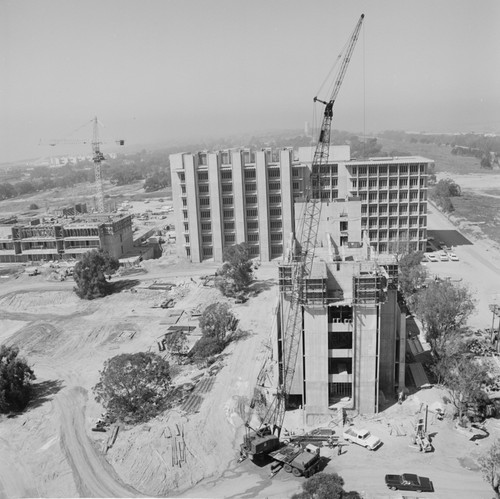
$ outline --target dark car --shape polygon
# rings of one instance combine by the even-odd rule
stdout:
[[[407,490],[419,492],[430,492],[434,491],[433,485],[429,478],[423,477],[419,477],[418,475],[406,473],[401,475],[386,475],[385,478],[386,485],[392,490]]]

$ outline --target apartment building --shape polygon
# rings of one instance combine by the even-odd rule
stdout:
[[[243,242],[248,243],[251,256],[266,261],[283,256],[290,243],[292,234],[298,230],[303,212],[303,202],[309,180],[314,148],[302,147],[297,150],[291,148],[259,150],[235,149],[215,152],[183,153],[171,155],[172,187],[179,253],[194,262],[210,259],[221,263],[224,247]],[[322,205],[321,224],[328,223],[330,232],[339,249],[352,241],[360,241],[366,233],[371,247],[376,253],[393,253],[408,249],[424,250],[426,245],[427,177],[430,160],[420,157],[398,157],[376,158],[361,161],[351,160],[349,146],[331,146],[328,164],[320,167]],[[338,223],[334,226],[330,223],[334,218]]]
[[[299,307],[299,328],[295,338],[291,337],[292,328],[288,322],[292,287],[293,263],[281,263],[279,269],[279,305],[276,310],[277,320],[277,334],[274,347],[274,358],[279,361],[278,370],[281,384],[284,377],[284,362],[294,364],[293,382],[289,390],[289,402],[296,407],[301,406],[309,423],[313,423],[317,416],[331,415],[333,409],[353,409],[366,414],[378,412],[385,400],[392,400],[397,392],[405,386],[406,309],[398,299],[397,284],[397,266],[394,258],[382,257],[372,258],[370,250],[364,243],[347,246],[343,259],[339,259],[333,247],[325,244],[317,250],[317,256],[311,272],[304,285],[303,303]],[[295,348],[289,348],[292,341],[298,342]],[[290,356],[291,351],[297,352],[294,356]]]
[[[78,259],[84,253],[90,250],[102,248],[115,258],[119,258],[133,249],[132,217],[128,215],[93,214],[67,218],[57,218],[48,220],[36,218],[20,223],[0,226],[0,262],[22,262],[67,259],[71,258]]]

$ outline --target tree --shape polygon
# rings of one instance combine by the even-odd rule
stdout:
[[[427,271],[421,264],[423,256],[423,252],[417,251],[419,252],[412,252],[405,255],[399,260],[398,273],[398,284],[407,304],[411,306],[413,301],[413,297],[423,286],[427,277]]]
[[[18,358],[19,350],[17,347],[9,347],[2,345],[0,348],[0,412],[5,412],[21,410],[25,408],[30,400],[33,392],[31,382],[36,378],[32,369],[26,363],[23,359]]]
[[[39,206],[35,203],[31,203],[29,207],[30,210],[35,210],[39,209]]]
[[[223,257],[224,261],[223,265],[217,272],[216,287],[226,296],[235,296],[245,290],[251,282],[253,277],[252,262],[249,256],[248,246],[244,243],[225,248]]]
[[[229,306],[225,303],[215,303],[206,307],[201,316],[199,322],[203,335],[193,348],[190,354],[195,357],[207,358],[218,354],[223,351],[236,331],[239,321],[230,310]]]
[[[220,341],[225,341],[230,334],[235,332],[239,321],[230,310],[229,305],[225,303],[213,303],[205,308],[200,318],[199,323],[201,329],[204,336],[213,337]]]
[[[447,354],[442,355],[438,361],[436,367],[440,372],[443,383],[449,391],[451,401],[458,411],[459,420],[462,419],[464,409],[467,404],[472,404],[484,402],[488,398],[483,389],[484,385],[489,379],[487,367],[464,352],[458,351],[453,355]]]
[[[166,345],[172,353],[178,354],[185,353],[187,341],[187,335],[182,331],[175,331],[166,336],[166,342],[165,340]]]
[[[494,491],[497,499],[500,499],[500,439],[497,439],[485,453],[479,457],[478,461],[479,467],[480,465],[482,475],[485,481],[488,482]]]
[[[96,401],[102,403],[112,419],[135,423],[143,422],[153,418],[168,407],[171,380],[169,363],[160,356],[153,353],[140,352],[133,354],[121,354],[107,360],[102,371],[100,371],[100,379],[93,389]]]
[[[347,492],[343,490],[344,481],[342,477],[335,473],[332,474],[320,472],[307,479],[302,485],[303,492],[292,495],[292,499],[360,499],[360,495],[356,492]]]
[[[81,260],[75,264],[73,275],[77,286],[73,289],[80,298],[90,300],[110,294],[112,286],[106,280],[106,275],[112,275],[119,267],[119,261],[100,248],[99,250],[92,250],[84,254]]]
[[[422,322],[426,331],[426,339],[429,343],[437,359],[444,355],[447,343],[458,336],[475,307],[470,290],[466,287],[459,284],[455,284],[449,280],[431,282],[427,288],[421,290],[415,295],[414,310],[417,316]]]

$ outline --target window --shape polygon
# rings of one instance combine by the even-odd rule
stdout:
[[[419,165],[417,164],[413,164],[411,165],[410,166],[410,173],[418,173],[419,171]]]
[[[211,223],[201,223],[201,230],[204,231],[210,231],[211,229]]]
[[[183,223],[184,227],[184,231],[187,232],[189,229],[189,224],[185,222]]]
[[[181,192],[182,194],[186,194],[186,187],[185,185],[181,185]]]
[[[376,175],[377,173],[377,166],[369,166],[369,174],[372,175]]]
[[[408,179],[406,178],[401,178],[400,181],[400,187],[406,187],[408,184]]]
[[[233,205],[233,198],[232,196],[230,197],[223,197],[222,200],[222,204],[225,206],[229,206]]]
[[[360,166],[359,169],[359,175],[362,176],[366,176],[367,174],[367,167],[365,166]]]
[[[295,177],[299,177],[300,175],[299,168],[292,168],[292,176]]]
[[[190,236],[186,234],[187,235],[184,235],[186,245],[187,244],[191,243],[190,242]]]
[[[248,242],[258,242],[259,240],[259,235],[258,233],[254,233],[252,234],[248,234],[247,239]]]
[[[279,195],[271,195],[273,196],[269,196],[269,203],[272,204],[277,204],[281,203],[281,196]]]
[[[185,174],[183,173],[179,173],[179,178],[180,182],[185,182]]]
[[[411,178],[410,181],[410,186],[413,187],[419,186],[418,185],[418,178]]]
[[[255,179],[256,177],[256,170],[254,169],[246,169],[244,172],[244,178],[247,179]]]
[[[202,235],[202,243],[212,243],[212,235]]]
[[[384,202],[387,201],[387,192],[382,192],[380,193],[379,194],[379,200],[380,202]]]
[[[280,182],[270,182],[269,185],[269,190],[280,190],[281,187]]]
[[[270,216],[281,216],[281,208],[271,208],[269,211]]]
[[[223,218],[233,218],[234,216],[234,210],[230,209],[224,209],[223,212]]]
[[[187,206],[187,199],[183,198],[182,201],[182,206],[185,207]]]
[[[186,249],[186,256],[190,257],[190,249],[188,246]]]
[[[402,200],[406,200],[408,197],[408,192],[406,191],[400,191],[399,194],[399,199]]]
[[[204,194],[209,193],[209,185],[205,184],[201,185],[199,185],[198,190],[200,194]]]
[[[351,179],[352,184],[352,188],[355,189],[357,188],[357,179]]]
[[[234,230],[235,226],[234,222],[224,222],[224,230]]]
[[[369,195],[369,201],[376,201],[378,196],[377,197],[377,192],[370,192]]]
[[[245,191],[248,192],[252,192],[257,190],[257,187],[255,183],[246,183],[245,186]]]
[[[299,182],[293,182],[292,187],[293,185],[293,190],[297,190],[300,189],[300,185]]]
[[[200,197],[199,200],[200,206],[209,206],[210,204],[210,198],[208,197]]]
[[[338,174],[338,165],[336,164],[332,165],[331,166],[331,174],[334,175]]]
[[[221,185],[221,191],[224,193],[232,193],[232,184],[228,183]]]
[[[205,153],[199,153],[198,156],[199,165],[207,165],[207,154]]]
[[[255,152],[253,151],[244,151],[243,154],[243,164],[246,164],[255,163]]]
[[[221,153],[221,164],[223,165],[227,165],[231,164],[231,160],[229,151],[225,151]]]
[[[360,197],[361,201],[366,201],[367,197],[367,193],[365,192],[361,193],[360,192]]]
[[[257,204],[257,196],[246,196],[246,204],[249,205],[253,204]]]
[[[207,181],[208,179],[208,172],[206,171],[202,171],[204,172],[198,172],[198,180],[201,181]]]
[[[270,237],[271,241],[277,242],[282,241],[282,233],[278,232],[276,233],[271,233]]]
[[[367,186],[367,180],[365,179],[360,179],[359,183],[359,187],[360,189],[368,187]]]
[[[283,252],[283,245],[279,244],[277,245],[271,245],[271,254],[273,257],[281,255]]]
[[[247,209],[246,211],[247,217],[255,217],[259,214],[258,213],[257,209],[253,209],[253,208],[251,209]]]
[[[352,168],[352,174],[355,175],[357,174],[357,167],[355,166],[353,167]]]
[[[387,174],[387,165],[380,165],[379,168],[379,174]]]
[[[183,216],[184,220],[187,220],[188,218],[188,214],[187,210],[183,210]]]
[[[211,258],[213,255],[213,248],[211,247],[203,247],[202,250],[203,257],[207,258]]]
[[[211,215],[211,214],[210,210],[204,210],[200,212],[200,218],[203,219],[209,219]]]
[[[369,182],[369,187],[371,188],[375,188],[377,185],[377,179],[370,179]],[[372,168],[371,166],[370,169]]]
[[[377,214],[377,208],[379,208],[375,205],[373,205],[369,207],[369,211],[370,215],[374,215]]]
[[[257,230],[258,228],[258,222],[256,221],[248,221],[247,224],[247,230]]]
[[[224,180],[231,180],[232,178],[232,171],[228,170],[223,170],[225,171],[221,171],[221,179]]]
[[[224,240],[225,244],[230,244],[235,243],[235,235],[233,234],[225,234],[224,236]]]
[[[272,168],[268,170],[268,177],[271,178],[279,178],[280,176],[280,170],[277,168]]]
[[[270,228],[273,229],[281,229],[282,227],[282,221],[280,220],[274,220],[270,222]]]

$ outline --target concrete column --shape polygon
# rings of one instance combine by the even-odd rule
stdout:
[[[281,186],[282,214],[283,236],[283,247],[285,252],[286,245],[285,243],[287,235],[295,231],[294,225],[293,204],[293,193],[292,170],[292,158],[293,150],[283,150],[280,154]]]
[[[185,154],[183,157],[185,176],[186,182],[187,202],[190,244],[191,254],[191,262],[198,263],[202,261],[200,238],[200,224],[197,188],[197,170],[194,161],[194,156],[191,154]]]
[[[180,171],[184,171],[183,166],[183,154],[179,153],[170,155],[171,180],[172,184],[172,197],[174,214],[176,237],[176,248],[178,256],[186,257],[186,253],[184,243],[184,222],[188,220],[184,220],[182,210],[182,198],[181,200],[182,193],[180,185],[179,174]]]
[[[209,182],[212,234],[213,258],[215,262],[223,262],[223,228],[222,217],[221,198],[220,175],[220,167],[217,153],[209,153],[207,157]]]
[[[258,151],[256,154],[256,167],[257,185],[258,207],[259,236],[260,256],[261,261],[266,262],[270,261],[269,232],[269,217],[268,194],[268,185],[266,160],[264,151]]]
[[[376,368],[377,346],[376,336],[377,334],[377,311],[375,305],[353,305],[353,318],[355,326],[354,335],[354,364],[353,368],[354,390],[353,394],[355,407],[360,413],[371,414],[375,412],[376,398]]]
[[[233,166],[233,185],[234,207],[236,238],[236,243],[239,244],[246,241],[245,222],[245,205],[244,182],[244,166],[242,163],[241,151],[235,151],[232,156]]]
[[[304,315],[304,340],[305,362],[305,394],[306,412],[319,414],[327,412],[329,397],[329,377],[328,366],[329,362],[328,339],[328,327],[327,310],[325,307],[311,308],[305,308]]]

